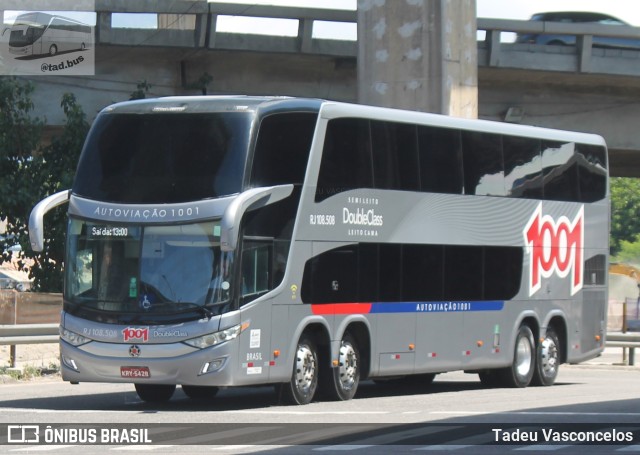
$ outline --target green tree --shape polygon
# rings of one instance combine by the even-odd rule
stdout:
[[[0,82],[0,176],[0,220],[7,223],[6,235],[0,241],[0,263],[12,260],[12,249],[17,243],[25,247],[26,222],[31,208],[37,197],[33,187],[33,158],[39,141],[43,121],[32,117],[33,105],[31,98],[33,86],[30,82],[24,83],[14,77],[1,77]],[[24,267],[24,263],[20,262],[20,268]]]
[[[611,224],[610,247],[612,256],[618,254],[622,247],[622,242],[635,242],[640,232],[640,179],[632,178],[612,178],[610,186],[611,188]]]
[[[30,117],[33,106],[30,97],[34,87],[28,82],[22,82],[14,78],[1,78],[0,84],[0,170],[3,176],[0,185],[0,217],[7,222],[7,233],[0,245],[2,263],[11,259],[9,248],[18,243],[23,248],[19,255],[19,267],[30,270],[30,277],[34,278],[33,289],[38,291],[59,292],[62,288],[62,273],[64,262],[64,242],[66,226],[66,207],[57,208],[45,217],[46,234],[44,251],[40,253],[33,252],[28,241],[28,221],[31,210],[36,203],[46,196],[71,187],[74,171],[89,127],[83,111],[72,94],[64,94],[61,105],[66,117],[66,122],[60,135],[53,138],[49,145],[39,148],[42,120]]]

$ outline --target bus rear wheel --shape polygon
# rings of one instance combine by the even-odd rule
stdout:
[[[535,344],[532,331],[526,324],[519,328],[516,338],[515,345],[515,350],[512,365],[501,371],[502,383],[506,386],[520,388],[526,387],[531,383],[535,370]]]
[[[49,55],[51,56],[55,56],[57,54],[58,50],[56,45],[51,45],[49,49]]]
[[[346,401],[352,399],[355,395],[359,384],[361,372],[361,362],[359,349],[356,341],[350,333],[345,333],[339,351],[338,366],[331,369],[330,380],[333,382],[327,387],[328,397],[329,399]]]
[[[136,383],[135,388],[139,398],[146,402],[158,403],[169,401],[173,394],[176,388],[176,385],[155,384],[142,384]]]
[[[532,383],[535,385],[549,386],[554,384],[558,374],[560,362],[559,339],[553,328],[547,328],[545,339],[539,343],[536,355],[536,365]]]
[[[291,404],[302,405],[309,404],[313,399],[317,390],[319,367],[317,350],[315,344],[312,339],[303,334],[298,343],[294,360],[293,370],[291,380],[287,383],[281,385],[281,396],[284,402]]]

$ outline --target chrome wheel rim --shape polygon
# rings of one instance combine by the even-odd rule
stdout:
[[[519,377],[526,377],[529,373],[531,369],[531,362],[533,357],[531,345],[529,341],[526,337],[522,337],[518,342],[516,353],[516,371]]]
[[[298,390],[305,394],[307,394],[314,387],[317,369],[316,360],[313,352],[306,344],[298,347],[296,359],[296,372],[295,377]]]
[[[556,344],[552,338],[547,338],[541,343],[540,358],[540,365],[542,373],[546,377],[553,377],[556,373],[558,365],[558,349]]]
[[[340,348],[339,355],[339,381],[343,390],[350,390],[357,383],[358,362],[357,353],[354,348],[350,343],[343,343]]]

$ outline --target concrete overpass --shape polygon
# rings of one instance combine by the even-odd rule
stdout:
[[[95,76],[35,76],[31,78],[36,84],[35,109],[53,125],[62,123],[62,113],[56,102],[64,92],[74,92],[91,119],[104,105],[127,99],[141,80],[152,85],[148,95],[198,94],[205,90],[210,94],[272,94],[315,97],[355,102],[357,97],[357,45],[356,41],[320,39],[313,35],[314,24],[319,21],[353,23],[357,20],[355,11],[208,3],[188,0],[181,1],[131,2],[121,0],[96,0],[95,5],[96,16]],[[599,133],[607,139],[611,154],[611,173],[618,176],[640,176],[640,139],[636,133],[640,110],[640,50],[603,49],[592,46],[594,35],[619,36],[640,38],[640,30],[632,27],[541,23],[479,18],[478,29],[486,31],[485,38],[478,41],[479,117],[502,121],[507,119],[525,124]],[[298,24],[298,35],[289,37],[218,32],[217,22],[221,16],[246,16],[295,20]],[[578,46],[544,46],[501,42],[503,32],[542,32],[578,35]],[[118,13],[158,13],[158,29],[126,29],[113,27],[113,16]],[[22,10],[24,4],[21,0],[3,0],[5,10]],[[57,9],[54,1],[47,9]]]

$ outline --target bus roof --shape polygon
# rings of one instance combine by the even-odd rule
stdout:
[[[135,114],[164,113],[226,112],[255,112],[259,110],[270,110],[293,109],[318,112],[323,101],[318,99],[299,98],[276,96],[251,96],[242,95],[238,96],[176,96],[120,102],[109,106],[103,109],[101,113],[131,113]]]
[[[67,22],[79,25],[89,25],[82,22],[68,17],[41,12],[28,12],[19,15],[15,17],[14,24],[17,25],[21,24],[30,25],[42,25],[46,26],[55,18]]]
[[[606,146],[604,139],[600,135],[485,120],[460,118],[437,114],[323,100],[319,99],[277,96],[217,95],[215,96],[176,96],[120,102],[104,108],[102,113],[130,113],[139,114],[160,113],[229,112],[269,112],[281,110],[295,110],[319,112],[323,118],[354,117],[367,118],[376,120],[427,125],[516,136],[530,137],[550,140],[567,141]]]

